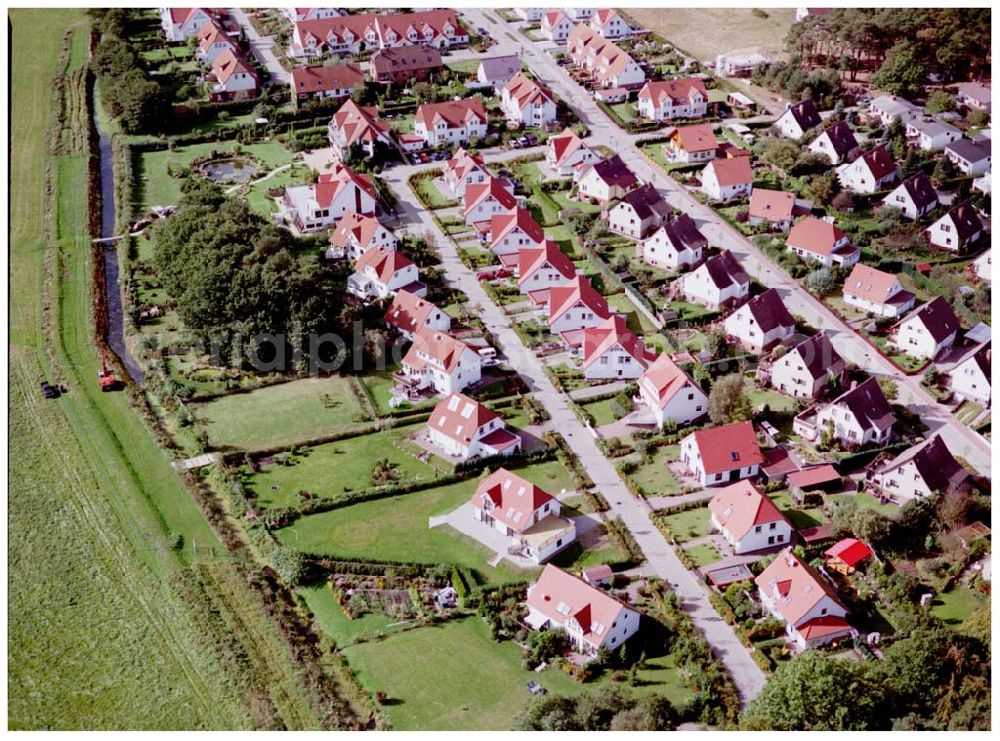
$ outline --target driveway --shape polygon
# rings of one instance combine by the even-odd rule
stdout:
[[[237,21],[247,38],[252,53],[255,59],[269,71],[271,84],[286,85],[290,83],[290,74],[279,61],[273,50],[274,36],[261,36],[256,30],[244,11],[240,8],[230,8],[229,13]]]

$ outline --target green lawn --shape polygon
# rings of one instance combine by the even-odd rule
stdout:
[[[957,625],[967,619],[977,605],[985,598],[963,585],[958,585],[950,591],[942,594],[936,595],[932,602],[932,612],[944,622],[953,625]]]
[[[679,493],[680,487],[674,476],[667,466],[667,462],[678,460],[680,449],[678,445],[672,445],[658,448],[652,452],[649,462],[640,465],[630,476],[634,482],[646,492],[648,496],[668,496]]]
[[[788,490],[782,490],[767,495],[772,501],[792,523],[795,528],[799,529],[821,525],[827,523],[827,518],[820,507],[801,507],[794,502]]]
[[[669,515],[665,519],[666,523],[672,532],[677,543],[683,543],[707,535],[710,529],[708,506],[703,506]]]
[[[411,181],[414,189],[419,197],[432,209],[439,209],[457,206],[459,202],[458,199],[447,199],[442,193],[435,182],[436,177],[440,176],[441,170],[435,169],[435,177],[428,177],[416,179]]]
[[[260,449],[299,442],[357,427],[364,423],[362,408],[352,392],[347,377],[332,376],[325,378],[307,378],[263,388],[246,393],[228,395],[193,407],[191,411],[206,424],[211,445],[218,448]]]
[[[261,182],[251,184],[235,192],[241,194],[256,212],[266,217],[277,210],[277,205],[274,199],[268,195],[268,191],[275,188],[301,184],[305,182],[309,169],[305,164],[296,163],[292,166]]]
[[[694,546],[685,550],[699,568],[720,560],[721,556],[714,546],[709,543]]]
[[[834,503],[848,499],[854,499],[861,507],[875,510],[883,514],[890,515],[897,513],[900,507],[891,503],[882,503],[875,497],[867,493],[841,493],[841,494],[826,495],[826,501],[830,503]]]
[[[618,293],[606,297],[610,307],[622,314],[627,318],[628,327],[637,334],[643,335],[655,333],[657,330],[655,326],[646,315],[638,310],[632,300],[624,293]]]
[[[595,426],[599,427],[617,421],[617,417],[613,408],[614,399],[606,399],[604,400],[581,404],[582,408],[593,416]]]
[[[446,66],[452,70],[464,75],[475,75],[477,74],[480,61],[477,59],[466,59],[468,60],[454,61],[447,61]]]
[[[383,416],[388,415],[393,409],[389,404],[392,397],[392,390],[396,383],[391,375],[398,370],[398,366],[394,365],[383,370],[371,370],[358,378],[374,401],[378,413]],[[401,409],[410,408],[432,408],[440,399],[432,396],[432,398],[412,404],[408,402],[397,408]]]
[[[749,393],[749,397],[754,408],[756,409],[765,404],[773,411],[780,412],[789,412],[795,409],[796,405],[796,401],[794,398],[771,389],[763,389],[752,387]]]

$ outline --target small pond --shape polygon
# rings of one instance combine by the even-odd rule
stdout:
[[[224,184],[241,183],[254,179],[260,171],[259,167],[249,160],[242,158],[228,158],[205,163],[199,166],[199,170],[203,177],[215,183]]]

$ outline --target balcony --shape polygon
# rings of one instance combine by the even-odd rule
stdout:
[[[809,407],[794,418],[793,423],[793,432],[808,441],[814,442],[819,438],[818,407]]]

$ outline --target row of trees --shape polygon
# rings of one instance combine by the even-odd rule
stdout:
[[[645,731],[672,730],[678,721],[678,713],[666,697],[654,695],[636,699],[614,685],[605,684],[574,697],[550,696],[534,701],[525,712],[520,715],[515,724],[515,730],[530,731]]]

